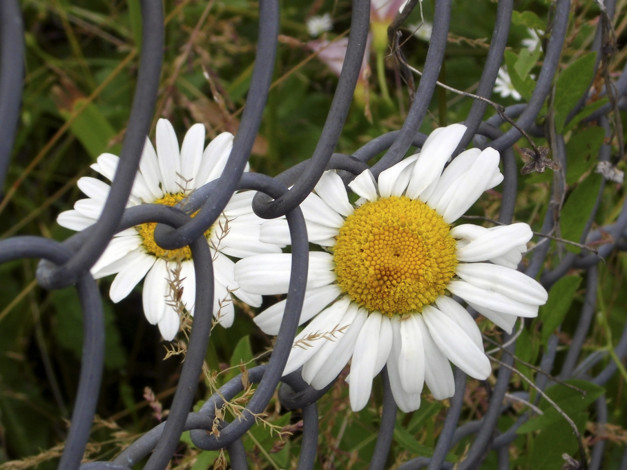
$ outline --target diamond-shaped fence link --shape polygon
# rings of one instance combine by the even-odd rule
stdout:
[[[0,262],[30,258],[40,259],[36,280],[44,290],[74,286],[80,299],[84,323],[83,355],[79,385],[59,469],[130,469],[148,457],[144,469],[165,469],[173,456],[183,431],[190,431],[194,445],[205,450],[226,449],[232,468],[248,468],[242,437],[256,422],[254,416],[264,411],[278,387],[280,404],[287,410],[302,410],[302,436],[298,469],[315,468],[321,422],[316,403],[328,390],[316,390],[303,381],[298,371],[281,378],[295,336],[307,278],[308,248],[305,223],[299,206],[328,168],[342,169],[346,181],[363,171],[376,156],[383,154],[371,167],[374,176],[402,159],[411,147],[420,148],[426,137],[419,130],[434,96],[446,52],[452,0],[435,1],[434,26],[424,64],[400,64],[411,75],[410,67],[422,69],[411,105],[401,129],[373,139],[350,155],[334,153],[348,114],[364,54],[369,28],[369,2],[354,0],[346,56],[325,123],[311,158],[274,177],[256,173],[243,173],[261,123],[272,80],[280,30],[279,1],[260,0],[256,58],[246,102],[229,161],[220,178],[193,192],[184,209],[150,205],[125,209],[155,109],[164,49],[163,5],[157,0],[142,0],[142,44],[137,84],[119,162],[104,210],[95,225],[61,242],[34,236],[15,236],[0,241]],[[105,338],[101,296],[89,271],[116,232],[147,222],[159,222],[154,238],[165,250],[191,246],[196,284],[208,287],[196,290],[195,313],[185,360],[167,419],[133,442],[110,462],[81,463],[93,421],[102,380]],[[243,390],[242,376],[234,377],[196,411],[192,410],[207,348],[210,342],[213,275],[211,256],[202,235],[217,219],[234,191],[242,189],[257,190],[253,210],[264,219],[287,216],[292,243],[292,273],[283,324],[267,364],[247,370],[247,381],[257,385],[239,420],[219,422],[219,434],[207,432],[216,427],[216,410]],[[511,24],[513,0],[501,0],[496,6],[496,19],[483,72],[465,123],[467,131],[459,146],[493,147],[501,153],[504,177],[499,222],[512,222],[520,178],[513,146],[528,135],[545,138],[551,143],[552,161],[566,168],[565,138],[538,120],[553,89],[569,24],[570,1],[557,0],[552,6],[542,64],[532,94],[525,104],[511,105],[485,120],[489,99],[502,63]],[[625,249],[627,213],[624,206],[611,226],[594,226],[605,185],[603,181],[580,242],[595,245],[597,251],[565,252],[557,265],[545,266],[552,243],[540,242],[529,256],[525,272],[532,277],[539,275],[547,290],[574,268],[585,272],[585,300],[564,361],[555,369],[559,337],[551,336],[539,362],[535,398],[521,392],[521,400],[541,401],[543,392],[555,379],[582,378],[600,386],[615,377],[627,357],[627,325],[613,333],[615,349],[588,353],[584,347],[596,314],[599,263],[616,251]],[[500,417],[509,412],[504,400],[513,374],[516,335],[506,336],[495,382],[485,385],[489,391],[489,406],[478,421],[463,421],[461,414],[467,378],[459,369],[455,374],[456,391],[439,432],[434,453],[406,461],[398,469],[454,468],[445,458],[453,445],[470,436],[470,444],[456,469],[478,468],[489,453],[495,453],[499,468],[509,468],[508,445],[519,436],[516,431],[534,414],[532,410],[520,412],[507,428],[496,427]],[[16,0],[0,1],[0,178],[6,176],[19,119],[24,50],[20,6]],[[376,445],[370,463],[371,469],[384,468],[394,436],[397,411],[385,370],[383,404]],[[604,84],[608,101],[583,119],[601,124],[610,136],[617,116],[627,104],[627,70]],[[589,49],[597,52],[596,71],[602,70],[608,47],[608,30],[616,3],[610,0],[594,5],[600,11],[596,38]],[[570,468],[602,469],[605,440],[597,441],[589,456],[582,452]],[[547,211],[539,237],[554,235],[559,207]],[[565,189],[562,174],[558,170],[545,204],[552,206]],[[398,27],[418,1],[412,1],[389,28],[390,45],[398,44]],[[605,395],[596,400],[596,421],[603,424],[609,412]],[[530,151],[531,164],[539,169],[546,164],[541,148]],[[612,144],[608,141],[599,150],[598,161],[613,161]],[[570,112],[569,120],[586,109],[587,103],[585,94]],[[590,371],[601,362],[608,364],[593,376]],[[627,468],[627,449],[620,467]]]

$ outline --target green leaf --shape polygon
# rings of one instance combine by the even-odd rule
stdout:
[[[568,197],[562,210],[560,218],[561,237],[569,241],[579,242],[588,219],[596,201],[597,195],[602,179],[601,175],[592,172],[588,177],[583,180],[571,193]],[[570,251],[578,253],[581,248],[568,244],[564,244],[565,248]]]
[[[97,106],[83,98],[78,98],[72,102],[71,110],[60,109],[60,113],[66,121],[74,117],[70,125],[71,132],[81,143],[94,160],[106,149],[109,148],[110,141],[115,135],[115,131],[106,118],[100,111]]]
[[[591,81],[594,76],[594,68],[596,57],[596,52],[591,52],[584,55],[574,62],[561,73],[558,76],[555,86],[555,96],[553,102],[553,106],[555,125],[558,133],[562,133],[567,117],[577,103],[587,91]]]
[[[513,52],[508,50],[509,51],[505,51],[505,61],[510,78],[513,86],[522,96],[525,100],[529,100],[535,87],[535,81],[529,77],[521,77],[517,71],[517,64],[520,57]]]
[[[579,380],[570,380],[566,382],[578,389],[575,389],[561,384],[557,384],[548,388],[545,392],[561,410],[564,413],[572,419],[577,413],[585,411],[605,390],[601,387],[590,382]],[[562,415],[546,400],[541,398],[539,406],[543,414],[534,416],[517,429],[516,433],[521,434],[545,429],[547,425],[557,422],[563,422],[571,429]],[[584,422],[578,430],[583,431]]]
[[[531,11],[526,10],[522,12],[516,11],[512,11],[512,23],[516,25],[524,26],[531,29],[537,29],[542,30],[546,29],[546,22],[537,15]]]
[[[417,441],[415,435],[405,429],[398,424],[394,428],[394,441],[404,449],[416,455],[428,456],[433,454],[433,448],[424,445]]]
[[[51,292],[51,301],[55,308],[55,321],[53,333],[59,345],[70,352],[80,361],[82,357],[83,349],[83,318],[78,300],[72,288]],[[115,324],[114,316],[110,306],[104,304],[103,308],[105,327],[105,355],[104,362],[106,367],[112,369],[122,367],[126,361],[126,355],[121,343],[121,339]]]
[[[564,129],[564,133],[568,132],[578,125],[581,121],[587,117],[595,111],[608,103],[610,101],[605,97],[603,97],[589,104],[588,104],[571,119]]]
[[[542,52],[540,48],[536,48],[533,52],[526,49],[522,49],[519,54],[514,67],[515,70],[522,79],[529,79],[529,74],[532,69],[537,63],[540,56]]]
[[[230,367],[236,367],[243,363],[247,363],[253,358],[252,349],[250,343],[250,336],[245,336],[240,339],[236,345],[230,360]]]
[[[567,163],[566,182],[569,186],[575,183],[586,173],[596,165],[596,157],[604,140],[605,132],[601,127],[595,126],[582,129],[572,134],[566,146]]]
[[[564,277],[559,280],[551,287],[548,300],[546,304],[540,307],[539,316],[543,323],[541,332],[543,344],[546,344],[548,338],[562,322],[572,303],[576,291],[582,280],[580,276],[573,275]]]

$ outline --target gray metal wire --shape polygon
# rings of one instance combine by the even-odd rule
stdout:
[[[347,54],[332,103],[313,156],[275,177],[244,172],[262,118],[271,84],[279,36],[279,3],[275,0],[260,0],[257,53],[248,96],[229,161],[221,178],[200,188],[176,207],[146,205],[125,209],[156,103],[163,52],[163,5],[158,0],[142,0],[142,50],[138,80],[118,168],[106,204],[96,225],[60,243],[40,237],[22,236],[0,241],[0,263],[23,258],[41,259],[36,275],[40,286],[52,290],[76,284],[84,319],[84,345],[78,393],[59,469],[129,469],[147,457],[146,469],[164,469],[172,458],[183,431],[189,430],[194,445],[205,450],[227,449],[232,468],[249,468],[241,438],[255,423],[254,415],[263,411],[279,387],[279,400],[286,410],[302,409],[303,427],[298,469],[312,469],[317,461],[319,420],[317,402],[328,390],[315,390],[303,381],[298,371],[281,378],[291,348],[304,298],[308,263],[308,248],[305,224],[299,205],[312,190],[326,168],[342,169],[345,181],[369,167],[369,161],[384,153],[371,168],[375,176],[403,158],[411,146],[420,148],[427,137],[419,132],[435,91],[440,68],[445,59],[452,4],[450,0],[435,1],[434,29],[414,101],[400,130],[381,135],[348,155],[334,153],[348,114],[366,44],[369,25],[369,2],[354,0]],[[167,420],[137,439],[111,462],[81,463],[96,408],[103,368],[104,332],[101,299],[89,270],[116,232],[147,222],[159,222],[154,238],[166,250],[191,245],[196,283],[207,287],[196,291],[196,311],[185,361]],[[220,424],[220,437],[206,432],[214,426],[216,409],[243,391],[242,376],[233,377],[196,412],[191,411],[207,348],[210,344],[213,273],[211,256],[202,235],[218,217],[235,190],[248,189],[259,191],[252,207],[261,218],[286,217],[289,224],[293,259],[286,311],[269,363],[247,370],[249,383],[258,384],[240,419]],[[593,229],[604,188],[603,183],[580,242],[599,240],[604,233],[610,235],[595,254],[567,254],[551,269],[542,272],[551,244],[539,242],[525,271],[534,278],[541,272],[543,285],[549,288],[573,268],[585,271],[585,299],[572,341],[559,370],[556,364],[558,340],[553,335],[541,357],[536,386],[541,391],[553,383],[548,374],[557,374],[561,380],[583,377],[602,385],[616,375],[618,366],[603,353],[585,356],[584,345],[594,318],[597,297],[598,263],[615,251],[624,249],[627,230],[627,202],[613,224]],[[552,13],[549,37],[536,86],[529,103],[513,105],[484,121],[487,102],[475,100],[464,123],[469,127],[459,149],[473,140],[478,147],[492,146],[501,152],[505,179],[499,219],[503,224],[513,221],[519,175],[513,148],[525,132],[551,140],[555,160],[566,166],[565,138],[535,124],[553,86],[568,26],[570,1],[556,0]],[[503,403],[511,381],[516,338],[507,336],[495,384],[483,384],[490,393],[489,406],[481,419],[460,423],[467,377],[459,370],[455,372],[456,389],[432,456],[415,456],[397,468],[405,469],[454,467],[444,459],[451,448],[462,439],[470,443],[458,469],[479,468],[490,452],[496,452],[499,469],[510,466],[508,446],[516,437],[516,430],[533,415],[531,411],[522,413],[508,429],[497,429],[498,420],[508,409]],[[0,1],[0,128],[0,181],[4,181],[17,125],[22,84],[23,33],[17,1]],[[493,33],[476,94],[487,99],[491,95],[509,35],[513,1],[499,1]],[[377,440],[369,466],[372,470],[386,467],[393,440],[397,411],[385,370],[383,374],[383,405]],[[605,444],[601,441],[594,446],[589,461],[580,455],[582,468],[602,469]],[[619,105],[627,100],[627,66],[614,83]],[[556,207],[550,206],[541,229],[542,236],[554,233]],[[614,348],[615,358],[627,358],[627,324]],[[601,121],[610,133],[607,117],[614,109],[609,103],[587,119]],[[598,423],[608,421],[607,404],[603,396],[595,402]],[[600,149],[599,161],[610,161],[611,147],[606,144]],[[563,194],[565,182],[555,179],[551,195]],[[600,28],[591,49],[598,51],[603,47]],[[604,7],[611,16],[616,2],[607,1]],[[571,113],[571,117],[585,105],[584,96]],[[592,371],[602,360],[606,364],[595,376]],[[515,120],[515,126],[502,130],[507,121]],[[627,452],[622,456],[622,468],[627,468]]]

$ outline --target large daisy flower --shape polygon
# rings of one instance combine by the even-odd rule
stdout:
[[[193,316],[196,285],[190,247],[165,251],[154,242],[155,223],[146,223],[117,233],[91,271],[96,278],[117,274],[110,287],[110,298],[114,303],[124,299],[144,277],[143,296],[143,307],[146,318],[152,324],[157,324],[164,339],[171,341],[179,330],[180,321],[177,305],[178,300]],[[204,149],[205,129],[202,124],[194,124],[186,134],[181,149],[170,121],[159,119],[156,130],[156,150],[147,138],[140,163],[127,207],[148,204],[174,205],[195,189],[219,177],[231,152],[233,135],[226,132],[219,135]],[[230,257],[242,257],[262,253],[278,253],[281,249],[275,244],[266,244],[258,240],[262,220],[252,213],[251,201],[255,191],[245,191],[234,194],[216,223],[205,234],[214,262],[215,289],[213,312],[215,320],[227,328],[233,323],[234,313],[232,294],[253,307],[261,304],[261,296],[241,288],[234,280],[234,262]],[[74,209],[59,214],[57,222],[68,229],[80,231],[95,223],[101,212],[110,188],[107,183],[92,177],[83,177],[78,180],[78,187],[89,198],[76,201]],[[91,168],[109,180],[113,178],[119,159],[115,154],[103,153]]]
[[[336,171],[327,171],[302,206],[311,243],[320,245],[324,250],[311,252],[306,295],[299,323],[308,323],[296,338],[284,372],[288,374],[302,367],[303,379],[319,390],[329,384],[350,361],[349,394],[352,408],[360,411],[367,403],[374,378],[386,365],[395,401],[406,412],[417,409],[425,382],[436,399],[453,396],[454,382],[450,361],[471,377],[485,380],[491,372],[491,365],[484,351],[481,334],[473,318],[453,295],[460,299],[505,330],[511,332],[517,317],[536,317],[539,305],[546,303],[547,293],[541,285],[516,269],[532,233],[525,222],[487,228],[470,224],[453,225],[473,204],[483,192],[499,184],[504,179],[499,170],[499,153],[492,148],[466,150],[444,168],[465,132],[464,125],[456,124],[433,131],[419,153],[407,158],[380,174],[376,182],[369,169],[356,177],[348,186],[359,198],[354,205]],[[291,254],[274,252],[243,259],[236,264],[235,277],[240,286],[251,292],[268,295],[287,293]],[[258,315],[255,321],[268,334],[277,334],[286,302],[281,301]],[[262,228],[262,240],[289,241],[282,221],[269,221]]]

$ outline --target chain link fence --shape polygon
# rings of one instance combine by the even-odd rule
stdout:
[[[369,2],[353,1],[345,58],[327,115],[311,157],[276,176],[244,172],[260,128],[272,85],[281,30],[280,2],[261,0],[259,4],[255,60],[245,103],[228,163],[219,179],[197,189],[185,203],[185,211],[175,207],[144,205],[126,209],[146,138],[150,132],[159,90],[164,47],[164,12],[160,1],[141,1],[141,43],[136,86],[117,168],[104,209],[95,225],[61,242],[43,236],[13,235],[0,241],[0,262],[5,263],[26,258],[40,260],[35,277],[41,289],[52,290],[73,286],[80,300],[83,322],[82,363],[73,410],[58,469],[101,469],[166,468],[176,454],[183,431],[189,431],[194,448],[205,450],[226,450],[231,468],[249,468],[243,439],[276,394],[283,410],[297,410],[302,416],[299,445],[298,469],[316,468],[319,452],[326,444],[318,437],[326,416],[320,416],[317,403],[330,389],[316,390],[303,381],[298,371],[281,377],[297,330],[306,287],[308,254],[307,233],[299,205],[309,195],[326,169],[340,169],[346,181],[370,167],[375,177],[424,143],[426,137],[420,131],[438,90],[446,58],[453,1],[434,1],[433,27],[424,63],[412,63],[403,52],[408,33],[406,19],[422,5],[412,0],[389,26],[389,57],[408,84],[416,84],[402,127],[368,141],[348,154],[336,152],[359,79],[370,28]],[[500,152],[504,177],[498,222],[512,223],[521,187],[526,184],[518,155],[527,156],[523,173],[553,175],[541,202],[543,218],[523,268],[527,275],[539,279],[552,296],[551,309],[569,308],[576,289],[581,309],[569,312],[567,341],[560,331],[566,312],[553,324],[533,363],[518,362],[521,338],[545,333],[536,325],[532,331],[527,323],[511,335],[484,338],[495,362],[493,379],[481,384],[488,399],[480,417],[468,415],[467,379],[463,371],[455,371],[456,390],[442,419],[433,425],[438,438],[431,454],[414,454],[394,468],[510,468],[511,446],[527,422],[559,399],[545,392],[553,386],[575,379],[602,387],[611,382],[624,387],[627,346],[627,322],[614,319],[610,343],[604,349],[589,348],[599,317],[599,271],[608,260],[624,250],[627,215],[624,204],[608,224],[599,215],[605,198],[619,196],[624,190],[607,175],[623,157],[622,127],[627,93],[627,71],[611,73],[612,60],[620,53],[614,33],[616,1],[588,4],[596,33],[588,48],[595,53],[587,86],[571,88],[576,97],[560,95],[559,81],[565,69],[563,50],[575,6],[566,0],[551,2],[539,67],[528,96],[520,103],[503,107],[490,100],[506,51],[515,2],[503,0],[493,5],[497,13],[479,83],[464,99],[471,102],[464,123],[468,128],[459,146],[492,147]],[[105,349],[103,298],[89,271],[117,232],[148,222],[157,222],[156,242],[169,251],[189,245],[193,255],[195,283],[208,288],[196,290],[195,313],[184,359],[167,419],[129,444],[109,461],[82,463],[103,382]],[[233,192],[245,189],[258,191],[253,204],[255,213],[266,220],[285,216],[290,226],[292,269],[285,318],[267,361],[232,378],[197,407],[199,381],[212,339],[213,272],[211,254],[203,236],[220,215]],[[20,4],[12,0],[0,2],[0,123],[0,175],[4,181],[10,166],[15,136],[20,120],[25,55]],[[603,137],[589,165],[605,164],[606,176],[591,183],[595,201],[581,205],[579,238],[561,243],[560,216],[579,186],[566,179],[574,135],[591,127],[603,129]],[[405,418],[397,412],[387,375],[383,372],[380,420],[369,469],[390,467],[390,449],[398,437],[394,427]],[[564,468],[606,469],[608,439],[587,440],[579,421],[563,412],[578,452],[564,456]],[[586,407],[591,421],[602,427],[611,418],[613,406],[625,406],[602,391]],[[230,421],[219,413],[225,403],[236,399],[250,383],[255,387],[237,418]],[[461,459],[454,463],[446,458],[459,442],[467,443]],[[612,461],[622,469],[627,468],[627,449]],[[573,289],[569,278],[574,271],[584,282]],[[516,368],[534,368],[533,374],[518,374]],[[576,249],[563,248],[572,241]]]

